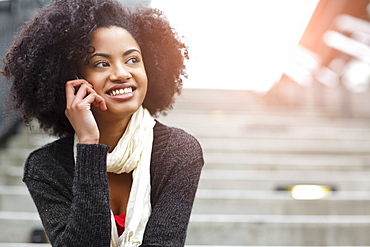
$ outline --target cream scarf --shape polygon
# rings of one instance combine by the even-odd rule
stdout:
[[[155,123],[154,118],[150,115],[149,111],[141,106],[133,115],[127,127],[125,132],[112,152],[107,154],[107,172],[112,172],[117,174],[133,172],[133,180],[126,212],[126,219],[125,230],[121,236],[118,236],[117,230],[113,213],[111,212],[111,247],[136,247],[141,245],[146,225],[151,213],[150,194],[151,190],[150,185],[150,164],[153,139],[153,130]],[[77,156],[76,145],[79,139],[75,133],[74,148],[74,154]]]

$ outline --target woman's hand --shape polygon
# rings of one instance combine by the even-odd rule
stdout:
[[[103,110],[107,109],[104,99],[93,90],[93,86],[84,79],[78,79],[76,80],[68,81],[66,84],[66,101],[67,101],[65,113],[71,124],[77,134],[79,139],[79,143],[92,144],[99,142],[100,135],[98,127],[94,117],[91,110],[91,104],[97,107],[99,107]]]

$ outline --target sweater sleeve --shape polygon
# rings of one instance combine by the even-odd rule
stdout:
[[[152,164],[151,172],[152,176],[152,214],[147,224],[142,247],[151,247],[155,246],[168,247],[177,247],[184,246],[188,224],[198,184],[201,171],[204,161],[201,147],[197,140],[192,136],[181,130],[176,129],[170,134],[169,141],[161,140],[157,141],[154,152],[158,152],[157,160]]]
[[[77,144],[77,159],[74,171],[69,177],[67,171],[62,167],[57,159],[47,152],[36,152],[30,155],[25,166],[24,182],[25,182],[35,203],[47,234],[52,246],[72,246],[76,247],[97,246],[110,246],[110,221],[109,194],[106,170],[106,157],[109,147],[104,145],[96,144]]]

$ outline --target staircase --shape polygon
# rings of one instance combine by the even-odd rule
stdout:
[[[188,230],[187,246],[358,246],[370,245],[370,173],[370,119],[366,117],[342,118],[335,107],[331,107],[329,111],[321,111],[307,103],[299,106],[286,106],[276,104],[268,98],[241,91],[201,90],[185,89],[171,112],[167,116],[158,118],[163,123],[182,128],[197,137],[204,149],[205,164]],[[6,148],[0,149],[0,243],[30,243],[32,230],[42,228],[36,210],[21,179],[24,160],[31,150],[53,139],[37,131],[32,132],[23,126],[7,143]],[[328,185],[335,189],[328,198],[317,200],[294,200],[288,191],[281,190],[295,184],[321,184]]]
[[[4,140],[4,148],[0,149],[0,242],[7,243],[27,243],[36,242],[39,240],[31,238],[33,230],[43,229],[35,207],[26,187],[22,182],[23,168],[24,161],[31,151],[54,139],[37,130],[32,131],[28,128],[23,126],[19,128],[17,133],[7,140]]]
[[[187,241],[187,245],[230,246],[347,246],[370,245],[370,153],[370,120],[365,118],[341,118],[339,108],[331,102],[330,112],[321,112],[307,102],[299,107],[286,107],[271,104],[266,98],[240,91],[223,91],[187,90],[176,105],[175,110],[161,121],[183,128],[197,137],[204,149],[205,163],[190,223]],[[329,198],[318,200],[294,200],[288,191],[278,190],[294,184],[322,184],[332,186],[335,190]],[[359,95],[353,95],[357,106]]]

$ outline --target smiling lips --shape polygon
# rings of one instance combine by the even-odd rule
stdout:
[[[127,100],[133,97],[134,96],[134,92],[136,89],[136,88],[131,86],[127,87],[117,86],[107,91],[109,92],[105,93],[113,99],[120,100]]]
[[[122,95],[125,94],[133,92],[133,88],[129,87],[123,89],[121,88],[122,89],[117,89],[109,91],[108,94],[112,96]]]

